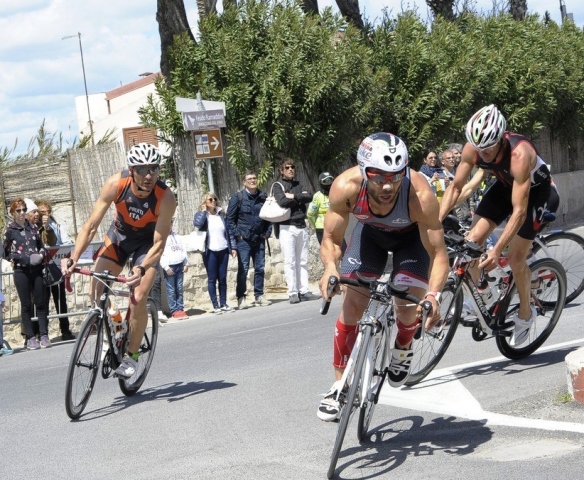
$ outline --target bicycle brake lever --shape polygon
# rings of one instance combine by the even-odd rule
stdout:
[[[331,297],[332,294],[337,287],[339,280],[336,276],[330,276],[329,279],[327,291],[327,297],[322,300],[320,311],[320,315],[326,315],[328,312],[332,298]]]

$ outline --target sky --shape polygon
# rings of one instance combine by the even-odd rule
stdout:
[[[71,144],[78,134],[74,97],[85,94],[78,35],[80,31],[88,94],[104,92],[139,79],[140,73],[160,71],[160,40],[156,18],[156,2],[152,0],[21,0],[15,1],[1,0],[0,8],[0,151],[7,147],[11,150],[18,139],[14,154],[23,153],[44,119],[46,129],[52,133],[62,133],[65,145]],[[423,19],[429,18],[428,9],[424,0],[359,0],[361,11],[370,21],[380,18],[385,7],[392,17],[403,10],[415,8]],[[559,0],[527,0],[529,12],[542,14],[548,9],[554,21],[561,23]],[[581,28],[584,24],[584,3],[580,0],[565,0],[567,11],[573,13],[575,23]],[[196,27],[198,16],[195,0],[185,0],[190,27]],[[489,12],[497,0],[470,0],[478,11]],[[334,0],[319,0],[320,10],[328,6],[338,11]],[[221,12],[222,1],[218,0],[218,8]]]

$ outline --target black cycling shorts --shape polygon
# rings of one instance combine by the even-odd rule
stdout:
[[[480,216],[492,221],[497,225],[499,225],[510,216],[513,210],[512,203],[512,190],[497,180],[486,192],[478,206],[475,213]],[[548,181],[531,188],[529,194],[528,205],[526,219],[517,234],[522,238],[529,240],[533,240],[541,227],[543,220],[543,216],[548,209],[548,205],[555,202],[550,202],[550,193],[552,189],[550,182]],[[557,203],[555,207],[557,210]]]
[[[391,277],[393,282],[399,285],[427,288],[430,258],[421,240],[418,226],[414,225],[407,231],[390,232],[377,229],[365,224],[358,222],[352,233],[350,241],[342,261],[340,272],[343,277],[355,278],[360,274],[361,276],[378,278],[383,275],[388,259],[388,252],[393,252],[393,268]]]

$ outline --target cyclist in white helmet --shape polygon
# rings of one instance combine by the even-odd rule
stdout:
[[[515,325],[510,344],[516,347],[527,340],[530,328],[537,315],[535,307],[530,304],[530,271],[526,261],[533,240],[543,221],[544,214],[556,200],[557,194],[551,187],[551,177],[548,167],[539,155],[535,147],[526,137],[506,130],[506,119],[493,104],[480,109],[469,120],[466,127],[467,142],[463,149],[462,158],[453,181],[444,196],[440,209],[440,221],[444,219],[455,205],[469,196],[490,173],[498,178],[483,197],[476,210],[468,239],[482,244],[499,224],[509,217],[506,225],[496,244],[487,254],[487,258],[477,266],[488,271],[494,269],[505,247],[509,246],[508,256],[520,299],[520,308],[514,317]],[[464,186],[474,167],[480,168],[469,183]]]
[[[136,372],[139,347],[147,325],[147,298],[154,281],[158,264],[171,228],[171,223],[176,207],[175,197],[165,183],[159,180],[161,157],[156,147],[146,143],[140,143],[130,148],[127,155],[128,169],[113,175],[107,179],[90,216],[80,231],[70,258],[62,261],[63,273],[70,274],[82,254],[89,245],[111,204],[115,205],[115,216],[102,246],[96,254],[95,272],[107,270],[116,276],[121,272],[130,255],[134,255],[131,274],[128,278],[127,285],[134,288],[134,294],[138,303],[131,310],[128,352],[116,372],[119,376],[130,377]],[[92,303],[95,299],[98,292],[92,292]]]
[[[354,277],[361,275],[378,278],[383,274],[389,251],[393,252],[393,264],[392,279],[395,284],[408,286],[411,293],[432,303],[434,315],[428,322],[427,328],[439,319],[439,298],[448,273],[448,260],[442,225],[438,220],[439,204],[424,176],[408,167],[408,151],[402,139],[389,133],[376,133],[363,140],[356,155],[359,165],[345,171],[334,180],[329,195],[330,207],[325,216],[323,236],[320,253],[325,270],[320,281],[321,293],[325,299],[330,276]],[[333,365],[335,372],[335,382],[320,404],[317,414],[322,421],[334,421],[338,416],[340,408],[335,394],[344,386],[339,384],[358,333],[357,323],[367,306],[369,293],[365,289],[344,289],[341,312],[335,327]],[[405,302],[396,298],[398,333],[388,376],[391,386],[400,386],[408,379],[413,352],[411,346],[419,322],[418,315],[419,307],[404,307]],[[353,230],[346,252],[342,257],[341,247],[351,214],[356,218],[357,224]]]

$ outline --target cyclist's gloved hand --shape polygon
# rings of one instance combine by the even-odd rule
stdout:
[[[34,253],[30,255],[30,265],[32,266],[36,266],[41,264],[43,260],[43,256],[41,254],[37,253]]]

